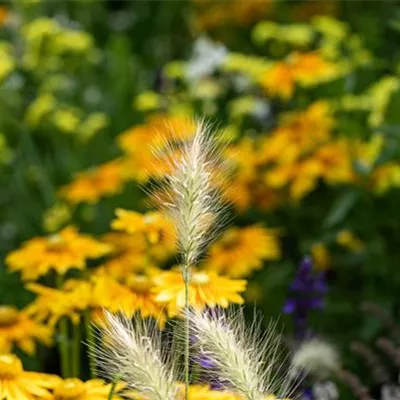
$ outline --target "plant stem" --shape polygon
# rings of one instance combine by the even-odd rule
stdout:
[[[69,355],[68,330],[68,321],[66,317],[63,317],[59,322],[59,333],[58,344],[61,361],[61,369],[63,378],[67,378],[71,376],[70,364]]]
[[[97,374],[96,362],[94,352],[95,340],[95,336],[93,330],[94,329],[92,326],[90,318],[90,310],[85,311],[85,323],[86,337],[88,344],[89,365],[90,367],[90,375],[91,379],[95,378]]]
[[[58,346],[61,362],[61,370],[63,378],[67,378],[71,376],[71,370],[69,348],[68,320],[67,317],[62,317],[60,320],[58,325],[59,329],[58,342]],[[63,286],[64,276],[60,274],[56,274],[55,281],[56,287],[60,289]]]
[[[72,371],[72,376],[75,377],[79,377],[80,373],[80,365],[81,359],[80,361],[81,341],[81,329],[80,324],[76,324],[78,325],[73,325],[73,330],[72,351],[72,361],[71,365]]]
[[[115,392],[116,387],[119,381],[119,377],[117,377],[113,380],[110,391],[108,395],[107,400],[112,400],[113,396]]]
[[[190,279],[189,266],[185,265],[184,267],[183,274],[185,289],[185,314],[184,319],[185,317],[184,347],[184,362],[185,384],[185,400],[188,400],[189,394],[189,359],[190,353],[189,355],[190,347],[190,326],[188,314],[189,310],[189,285]]]

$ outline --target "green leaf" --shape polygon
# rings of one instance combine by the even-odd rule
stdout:
[[[348,214],[355,205],[359,197],[359,191],[353,191],[348,191],[343,194],[336,200],[327,216],[323,222],[323,225],[325,228],[329,228],[341,222]]]

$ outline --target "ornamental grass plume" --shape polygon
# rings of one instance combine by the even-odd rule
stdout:
[[[280,336],[276,334],[274,325],[262,331],[256,315],[251,325],[247,326],[245,322],[242,309],[236,312],[231,310],[225,311],[221,309],[206,310],[202,312],[191,309],[187,314],[190,324],[190,329],[192,340],[199,353],[199,362],[211,376],[212,379],[217,379],[222,386],[248,400],[264,400],[270,395],[288,396],[293,388],[290,382],[290,370],[284,373],[283,364],[278,363],[280,344]],[[207,363],[200,362],[203,357]]]
[[[185,286],[185,310],[189,309],[189,290],[191,269],[197,262],[219,230],[225,219],[225,208],[222,200],[226,174],[226,170],[221,154],[220,142],[212,134],[210,125],[203,121],[198,121],[193,124],[193,132],[186,132],[180,136],[172,134],[168,140],[160,140],[159,146],[154,150],[157,161],[160,165],[160,174],[157,187],[152,196],[156,203],[172,221],[177,234],[177,241],[181,256],[181,268]],[[184,346],[185,398],[188,399],[189,379],[189,320],[186,319]]]
[[[215,237],[223,224],[226,209],[222,200],[226,175],[226,168],[221,155],[222,151],[220,143],[211,131],[211,125],[199,120],[193,124],[193,133],[177,136],[171,135],[173,139],[165,140],[160,140],[160,144],[154,149],[157,161],[160,165],[160,176],[152,197],[155,201],[156,206],[163,210],[172,221],[176,229],[178,246],[181,254],[181,263],[185,274],[187,274],[191,266],[195,265],[210,243]],[[167,164],[167,174],[161,166]]]
[[[176,383],[175,369],[171,359],[163,349],[160,331],[153,327],[149,321],[137,318],[133,321],[129,318],[122,315],[118,316],[104,310],[106,322],[101,331],[101,345],[96,345],[94,349],[95,358],[98,363],[99,371],[103,376],[115,382],[121,380],[137,393],[149,400],[177,400],[179,389]]]

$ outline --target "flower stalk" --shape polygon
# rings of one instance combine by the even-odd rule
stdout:
[[[191,266],[195,266],[211,241],[215,237],[218,230],[218,223],[222,222],[221,214],[225,210],[221,200],[222,196],[224,177],[223,171],[225,170],[221,157],[221,152],[216,141],[212,136],[208,126],[203,122],[198,122],[194,124],[193,134],[165,142],[156,150],[160,163],[168,164],[169,173],[160,177],[160,191],[155,193],[154,197],[158,206],[163,209],[174,225],[177,233],[177,240],[181,255],[181,267],[185,288],[184,319],[185,317],[184,354],[185,400],[187,400],[190,380],[189,363],[189,345],[190,320],[186,318],[190,308],[189,298]]]

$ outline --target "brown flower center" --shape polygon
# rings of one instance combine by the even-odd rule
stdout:
[[[150,279],[146,276],[137,274],[138,275],[131,276],[128,278],[127,283],[130,288],[134,291],[138,293],[144,294],[149,292],[150,288],[152,287],[152,283]]]
[[[18,309],[12,306],[0,306],[0,327],[3,326],[9,326],[15,324],[18,320],[19,317],[19,313]]]
[[[65,248],[65,242],[61,235],[57,234],[54,234],[47,237],[47,246],[50,251],[56,252],[60,252],[64,250]]]

